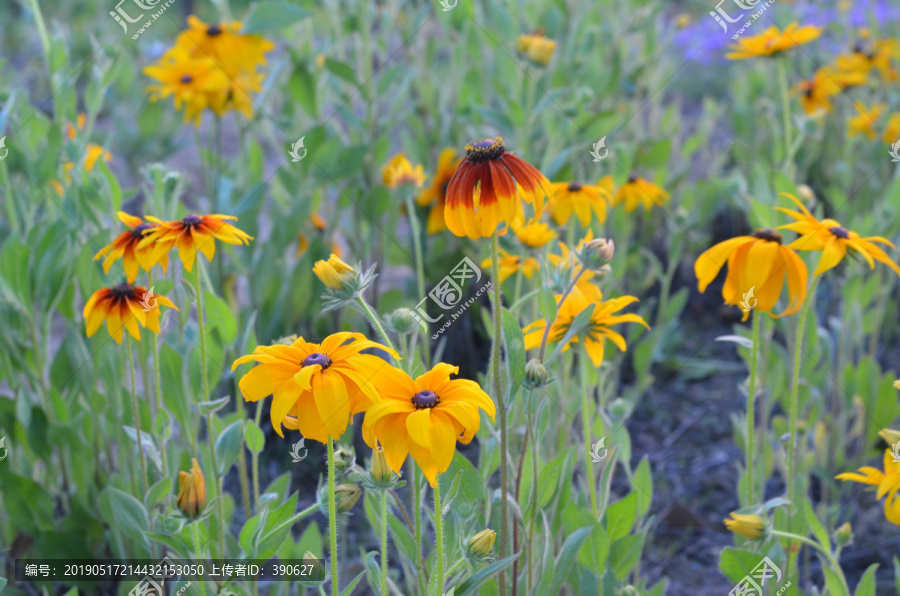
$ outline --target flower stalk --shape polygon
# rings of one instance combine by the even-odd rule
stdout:
[[[493,284],[493,338],[491,358],[491,364],[495,398],[497,402],[500,427],[501,514],[501,536],[500,557],[505,558],[509,539],[508,526],[508,505],[507,501],[508,487],[507,453],[508,448],[506,404],[502,395],[500,361],[500,344],[502,340],[501,315],[501,295],[499,279],[499,242],[498,235],[494,232],[491,243],[492,253],[492,279],[497,281]],[[506,596],[506,572],[501,571],[499,581],[501,596]]]
[[[136,392],[135,365],[132,344],[134,340],[129,336],[127,340],[130,367],[132,404],[140,464],[142,474],[143,490],[145,494],[149,487],[148,478],[142,439],[141,423],[139,405]]]
[[[755,482],[754,464],[755,438],[755,397],[760,335],[760,313],[753,314],[751,339],[752,343],[750,369],[750,376],[748,385],[747,408],[747,442],[746,465],[748,477],[748,497],[747,506],[751,506],[755,500],[754,486]]]
[[[329,527],[331,579],[332,596],[338,596],[339,592],[339,582],[337,552],[337,519],[336,504],[335,481],[335,464],[334,443],[333,439],[329,436],[327,444],[328,448],[328,479]]]

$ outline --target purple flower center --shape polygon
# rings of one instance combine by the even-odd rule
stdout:
[[[486,161],[499,159],[505,152],[505,145],[501,137],[483,139],[479,141],[470,143],[466,147],[466,156],[467,160],[473,163],[482,163]]]
[[[217,25],[213,25],[208,28],[206,32],[207,36],[214,37],[220,35],[222,31],[221,27]]]
[[[300,363],[304,366],[320,365],[323,370],[327,368],[332,364],[332,361],[326,354],[316,352],[309,355]]]
[[[440,399],[438,395],[433,392],[428,390],[424,390],[414,395],[410,400],[417,410],[422,409],[429,409],[433,408],[440,403]]]
[[[192,83],[193,79],[194,78],[190,75],[185,75],[181,77],[180,82],[183,84],[188,84]]]
[[[183,225],[190,227],[198,225],[202,222],[202,217],[196,214],[192,214],[185,217],[182,221]]]
[[[112,296],[117,299],[133,299],[135,291],[134,287],[127,283],[122,283],[110,289]]]
[[[833,235],[837,237],[845,240],[849,239],[849,235],[848,231],[844,228],[840,226],[830,227],[829,230]]]
[[[132,238],[141,238],[146,230],[156,227],[155,224],[149,223],[142,223],[131,230],[131,234]]]
[[[780,244],[782,243],[782,236],[770,228],[766,228],[761,230],[758,230],[752,235],[756,238],[764,240],[764,241],[773,242]]]

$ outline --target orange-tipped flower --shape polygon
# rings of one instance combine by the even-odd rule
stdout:
[[[156,218],[147,216],[148,220],[159,225],[145,234],[144,239],[139,243],[138,248],[143,248],[155,243],[151,259],[159,258],[173,248],[178,248],[180,258],[186,270],[191,273],[198,250],[203,253],[211,262],[215,252],[215,239],[234,245],[248,244],[252,237],[228,223],[224,220],[237,220],[237,217],[222,215],[201,215],[191,214],[179,221],[163,222]]]
[[[134,339],[140,341],[140,331],[139,324],[157,334],[161,332],[159,322],[161,306],[179,309],[167,298],[147,291],[144,287],[124,283],[111,288],[104,288],[94,293],[84,307],[83,316],[85,320],[87,337],[93,337],[105,320],[110,334],[120,345],[123,337],[122,328],[126,329]]]
[[[142,248],[138,247],[146,231],[154,228],[158,224],[145,222],[139,217],[133,216],[120,211],[116,215],[129,229],[118,236],[111,243],[100,250],[94,257],[95,261],[105,257],[102,265],[105,273],[109,273],[110,268],[115,261],[122,257],[125,271],[129,284],[134,282],[141,267],[148,273],[155,264],[161,264],[164,273],[168,266],[168,254],[162,254],[156,259],[152,259],[153,246],[149,245]]]
[[[551,194],[549,181],[536,168],[507,151],[501,137],[471,143],[466,146],[466,157],[461,162],[449,183],[444,216],[448,229],[456,236],[466,236],[472,239],[491,236],[496,232],[502,235],[506,233],[506,228],[497,232],[498,225],[513,222],[520,210],[517,189],[527,203],[533,205],[536,218],[543,212],[545,200]]]
[[[202,511],[206,505],[207,497],[205,479],[196,458],[192,458],[191,472],[179,471],[179,489],[176,502],[179,509],[186,516],[190,518],[197,517]]]

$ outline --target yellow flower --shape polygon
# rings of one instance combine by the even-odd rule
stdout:
[[[740,39],[737,44],[731,44],[732,52],[726,54],[726,58],[733,60],[751,58],[763,56],[770,56],[809,42],[816,39],[820,36],[822,28],[815,26],[799,26],[796,22],[791,24],[781,32],[777,27],[771,27],[759,35]]]
[[[540,268],[539,263],[536,258],[531,257],[521,258],[523,257],[509,254],[506,250],[501,249],[498,269],[499,273],[499,283],[503,283],[507,278],[516,273],[521,272],[526,278],[530,280],[535,272]],[[492,266],[492,259],[488,258],[481,262],[481,267],[489,270]]]
[[[395,188],[407,184],[412,184],[418,187],[422,187],[426,179],[423,169],[421,164],[413,166],[403,153],[394,155],[382,168],[383,183],[389,188]]]
[[[807,290],[808,272],[803,260],[789,247],[782,246],[782,237],[771,229],[762,229],[749,236],[741,236],[716,244],[698,257],[694,266],[698,282],[698,289],[702,294],[716,277],[724,264],[728,262],[728,273],[722,292],[725,304],[736,305],[741,301],[750,307],[744,310],[744,321],[748,318],[751,309],[770,313],[780,297],[786,278],[790,302],[786,310],[780,315],[769,315],[776,318],[798,312],[805,298]]]
[[[176,502],[179,509],[184,515],[190,518],[197,517],[202,511],[206,505],[207,499],[206,485],[204,476],[196,458],[192,458],[192,466],[190,472],[180,471],[178,480],[179,488]]]
[[[692,21],[691,16],[686,13],[679,13],[676,18],[676,26],[680,29],[687,27]]]
[[[158,225],[146,232],[143,239],[138,245],[140,249],[154,244],[151,260],[158,259],[173,248],[177,248],[182,262],[187,271],[191,273],[198,250],[203,253],[210,262],[215,254],[215,240],[234,245],[247,245],[254,238],[225,221],[238,219],[236,217],[216,214],[203,216],[195,214],[191,214],[178,221],[164,222],[148,215],[146,219]]]
[[[831,99],[847,88],[864,84],[867,76],[861,72],[836,70],[828,67],[817,70],[812,80],[799,83],[794,89],[794,93],[799,93],[799,98],[805,113],[811,115],[830,112],[832,108]]]
[[[654,205],[663,206],[669,199],[669,194],[659,186],[639,177],[631,176],[626,183],[619,188],[613,199],[613,205],[616,206],[624,201],[626,212],[630,213],[634,211],[639,205],[643,205],[645,211],[651,211]]]
[[[729,530],[749,540],[756,540],[762,537],[765,526],[763,519],[757,515],[749,515],[732,512],[730,515],[731,519],[725,519],[724,523]]]
[[[215,24],[206,24],[193,14],[187,17],[188,26],[176,39],[175,46],[189,52],[192,57],[209,57],[228,75],[233,76],[242,71],[251,71],[266,64],[265,54],[275,48],[273,43],[257,35],[248,35],[240,34],[242,23],[238,21]]]
[[[521,35],[517,41],[517,49],[519,53],[524,53],[533,63],[541,65],[546,65],[552,57],[556,46],[556,42],[541,35]]]
[[[154,265],[161,264],[164,274],[168,266],[168,254],[163,254],[156,260],[152,259],[152,246],[137,248],[146,231],[157,225],[153,223],[145,223],[141,218],[118,211],[117,216],[129,229],[118,236],[108,245],[103,248],[95,255],[93,260],[96,261],[105,256],[103,263],[104,272],[108,274],[113,263],[120,258],[124,259],[123,264],[129,284],[135,282],[140,267],[149,272]]]
[[[175,108],[184,111],[184,122],[190,121],[199,126],[203,110],[212,106],[229,87],[229,79],[210,57],[193,58],[185,49],[174,47],[167,52],[157,64],[142,69],[146,75],[156,80],[159,84],[148,86],[151,101],[173,97]]]
[[[416,202],[421,206],[432,206],[427,219],[426,228],[427,233],[434,234],[441,232],[447,228],[444,218],[444,213],[447,190],[451,179],[461,160],[457,156],[455,148],[446,148],[439,154],[437,169],[430,185],[422,191]]]
[[[102,157],[105,162],[111,161],[112,157],[111,153],[102,146],[92,143],[86,143],[83,164],[85,172],[92,172],[98,160]],[[80,113],[77,117],[75,126],[71,123],[66,123],[64,131],[69,140],[75,140],[79,132],[83,132],[86,124],[86,113]],[[63,159],[63,166],[66,184],[71,184],[72,180],[71,172],[75,168],[75,164],[67,159]],[[61,197],[64,193],[64,187],[58,180],[51,180],[50,183]]]
[[[378,384],[382,399],[367,411],[363,424],[363,437],[369,446],[374,447],[376,440],[383,445],[388,465],[399,474],[408,453],[422,470],[433,488],[437,485],[437,474],[447,471],[455,453],[457,440],[468,445],[480,427],[479,407],[494,421],[495,407],[490,398],[475,381],[449,378],[458,373],[458,367],[439,362],[432,369],[414,380],[402,370],[390,367]]]
[[[614,314],[630,304],[639,301],[635,296],[625,296],[604,301],[601,290],[592,284],[578,284],[572,291],[559,308],[556,320],[552,322],[548,336],[548,343],[561,340],[573,323],[576,316],[586,309],[593,308],[590,320],[583,332],[585,336],[585,349],[593,364],[599,368],[603,362],[604,357],[605,339],[610,339],[622,352],[626,351],[627,347],[624,337],[609,327],[613,325],[628,322],[639,323],[649,330],[650,328],[641,316],[634,314]],[[540,319],[523,329],[526,351],[540,346],[546,325],[545,319]],[[575,336],[564,346],[562,351],[568,350],[571,345],[578,342],[579,338]],[[558,305],[562,295],[557,295],[556,300]]]
[[[883,141],[888,144],[893,145],[898,140],[900,140],[900,113],[895,113],[890,116],[888,123],[883,134]]]
[[[595,214],[599,223],[605,223],[606,217],[607,205],[611,198],[611,194],[605,187],[596,185],[585,185],[575,182],[567,183],[563,182],[551,184],[552,199],[549,207],[550,215],[559,226],[566,225],[574,212],[583,228],[590,225],[592,212]]]
[[[511,224],[521,213],[522,201],[534,206],[533,222],[543,213],[545,198],[550,195],[550,182],[534,167],[506,150],[501,137],[470,143],[466,146],[466,155],[454,173],[447,189],[444,217],[449,230],[456,236],[466,236],[474,240],[496,234],[503,235],[507,229],[497,230],[501,223]]]
[[[123,327],[135,340],[141,341],[139,324],[157,334],[161,332],[159,321],[162,306],[178,309],[168,298],[150,293],[143,287],[124,283],[111,288],[103,288],[94,293],[84,306],[83,315],[85,320],[87,337],[92,337],[99,329],[105,320],[108,331],[117,344],[121,344],[123,337]]]
[[[355,277],[357,272],[354,268],[344,262],[336,254],[331,254],[327,261],[319,260],[314,265],[313,272],[325,286],[333,290],[343,290],[347,282]]]
[[[892,449],[886,449],[883,460],[884,472],[872,467],[866,466],[858,469],[858,473],[844,473],[837,475],[835,479],[858,482],[870,485],[878,486],[877,499],[887,496],[884,507],[885,516],[887,520],[896,525],[900,525],[900,463],[894,461]]]
[[[894,430],[885,428],[879,432],[879,436],[888,444],[892,446],[900,441],[900,430]],[[895,388],[900,389],[900,387],[897,387],[898,382],[895,380]]]
[[[245,401],[258,401],[272,395],[273,399],[270,416],[273,427],[283,438],[282,424],[291,429],[299,429],[304,437],[325,443],[331,438],[337,441],[345,431],[353,414],[364,411],[380,399],[377,388],[381,386],[379,379],[384,370],[392,368],[387,362],[376,356],[362,353],[365,349],[376,348],[382,350],[399,360],[399,355],[392,349],[367,339],[361,333],[339,332],[328,337],[320,344],[306,342],[301,336],[289,345],[258,346],[252,354],[240,357],[232,364],[232,370],[244,363],[255,361],[260,363],[240,379],[239,386]]]
[[[799,212],[783,208],[775,208],[791,217],[796,222],[779,227],[779,229],[788,229],[801,235],[789,247],[798,250],[823,251],[814,276],[834,268],[846,255],[849,248],[864,259],[873,270],[876,260],[890,266],[900,277],[900,268],[875,242],[895,248],[893,244],[885,238],[877,236],[862,238],[856,232],[843,228],[837,221],[830,219],[820,221],[795,197],[786,193],[781,193],[793,201],[800,208]]]
[[[536,222],[518,228],[515,233],[519,241],[529,248],[539,248],[556,239],[557,233],[549,227],[548,223]]]
[[[875,128],[877,122],[885,112],[886,108],[885,104],[874,104],[867,108],[858,102],[854,106],[858,114],[848,119],[847,126],[847,134],[851,138],[859,134],[865,134],[869,140],[874,140],[877,135]]]

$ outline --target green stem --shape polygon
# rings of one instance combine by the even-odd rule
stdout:
[[[754,475],[755,405],[756,379],[760,337],[760,323],[761,313],[753,313],[752,330],[752,343],[750,369],[750,375],[747,402],[747,446],[746,463],[748,478],[748,500],[746,505],[750,506],[755,502],[754,493],[755,473]]]
[[[205,328],[204,305],[201,284],[201,263],[199,254],[194,264],[195,270],[195,276],[194,285],[196,293],[197,303],[197,313],[201,352],[201,359],[202,402],[209,399],[210,394],[206,356],[207,352]]]
[[[335,487],[335,465],[334,446],[333,439],[329,436],[327,444],[328,448],[328,488],[330,551],[331,580],[332,596],[338,596],[339,592],[339,582],[337,552],[337,521]]]
[[[138,401],[136,392],[135,367],[132,344],[133,339],[129,336],[126,341],[127,341],[130,366],[132,404],[134,415],[134,422],[136,431],[139,457],[143,483],[143,490],[145,494],[149,485],[146,464],[143,449],[140,413]]]
[[[381,592],[382,596],[388,596],[387,582],[388,570],[387,532],[387,490],[381,490],[381,537]]]
[[[793,143],[792,138],[791,122],[790,99],[790,90],[788,80],[786,65],[786,59],[780,57],[776,59],[782,99],[783,125],[784,131],[785,154],[783,168],[788,177],[792,176],[791,159],[792,147]]]
[[[840,578],[845,594],[851,594],[842,569],[838,561],[835,557],[829,550],[819,543],[804,536],[788,532],[774,530],[770,530],[771,535],[778,537],[785,538],[792,542],[796,540],[812,547],[822,553],[831,565],[834,571]]]
[[[251,471],[252,475],[253,495],[254,503],[258,513],[260,496],[259,487],[259,467],[258,463],[259,455],[255,450],[252,454],[252,467]],[[262,402],[257,402],[257,406],[254,419],[256,426],[259,427],[261,418],[262,408]]]
[[[508,513],[508,483],[507,456],[508,452],[507,421],[506,405],[502,395],[500,361],[500,344],[502,340],[501,315],[501,289],[499,281],[499,242],[498,235],[494,232],[491,245],[492,252],[493,308],[493,337],[491,359],[491,364],[495,397],[498,407],[500,430],[501,515],[500,550],[500,557],[505,559],[507,550],[509,536],[507,523]],[[506,576],[505,571],[501,571],[499,579],[500,591],[500,596],[506,596]]]
[[[421,227],[415,209],[415,205],[411,192],[407,191],[405,195],[406,206],[408,215],[413,243],[414,254],[416,262],[417,294],[416,300],[424,299],[425,293],[424,258],[421,237]],[[424,342],[422,351],[426,368],[431,369],[431,361],[430,346],[428,338],[428,330],[420,327]]]
[[[796,482],[796,455],[797,447],[796,442],[799,402],[799,386],[800,366],[808,308],[813,301],[816,287],[820,278],[816,276],[813,280],[809,291],[799,313],[797,336],[795,342],[790,400],[790,431],[787,480],[788,490],[788,498],[791,503],[791,512],[795,511],[797,506],[795,499],[794,489]]]
[[[444,555],[443,534],[442,511],[440,495],[440,474],[438,474],[433,492],[434,498],[434,519],[436,538],[436,556],[437,578],[436,584],[439,594],[443,594],[444,580]]]
[[[370,322],[382,338],[385,344],[393,350],[396,350],[395,346],[381,323],[378,316],[365,300],[361,294],[356,297],[358,303],[365,313]]]
[[[580,359],[582,421],[584,431],[585,451],[585,468],[586,474],[589,484],[589,490],[592,514],[597,516],[598,508],[591,453],[591,422],[589,414],[589,362],[586,353],[582,353]]]
[[[30,4],[33,12],[41,41],[42,47],[47,64],[48,72],[50,68],[50,43],[42,13],[37,0],[30,0]],[[60,116],[57,112],[56,117]]]
[[[454,564],[449,567],[445,573],[446,577],[450,578],[459,566],[463,565],[466,561],[464,557],[457,560]]]
[[[157,414],[165,409],[163,403],[161,392],[161,375],[160,370],[157,334],[151,332],[151,345],[153,358],[154,376],[154,385],[157,410]],[[162,470],[163,476],[167,476],[167,452],[164,438],[160,438],[160,447]],[[148,271],[148,288],[154,287],[152,271]]]
[[[527,292],[516,300],[509,308],[510,312],[514,312],[525,302],[536,295],[540,292],[540,288],[536,288]]]
[[[226,558],[225,545],[225,534],[227,529],[225,515],[223,486],[219,472],[215,447],[215,431],[213,421],[213,415],[211,412],[207,417],[207,433],[208,443],[213,471],[213,477],[218,497],[218,509],[220,524],[219,530],[220,556]]]
[[[295,514],[295,515],[281,523],[272,530],[273,535],[287,527],[288,527],[307,516],[314,513],[320,509],[318,502]]]
[[[201,522],[198,521],[193,523],[193,533],[195,549],[195,555],[199,560],[202,556],[200,545],[200,537],[198,527]],[[205,581],[201,581],[196,583],[200,585],[201,596],[206,596]]]
[[[424,562],[422,557],[421,534],[421,510],[419,494],[419,476],[417,467],[414,462],[410,459],[410,491],[413,509],[414,533],[418,563],[420,572],[417,575],[421,583],[425,575]]]

